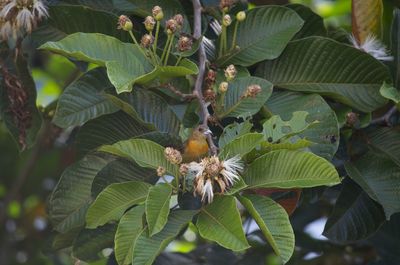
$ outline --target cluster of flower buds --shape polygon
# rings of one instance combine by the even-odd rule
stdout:
[[[178,51],[183,52],[191,50],[193,45],[193,41],[191,37],[186,35],[181,35],[178,41],[177,47]]]
[[[166,159],[173,164],[179,165],[182,161],[182,157],[181,153],[177,150],[171,147],[166,147],[164,153]]]
[[[214,101],[216,97],[216,93],[215,93],[213,88],[216,81],[217,73],[213,69],[209,69],[204,79],[204,88],[203,95],[204,99],[208,102],[212,102]]]
[[[5,41],[11,38],[17,39],[17,38],[22,36],[26,33],[31,33],[37,26],[39,22],[48,16],[47,6],[40,0],[0,0],[0,33],[1,41]]]
[[[255,98],[262,90],[263,89],[259,86],[261,85],[253,84],[249,86],[248,86],[242,97],[245,98]]]
[[[156,20],[151,16],[147,16],[145,19],[145,21],[143,23],[147,31],[151,32],[153,31],[156,24]]]
[[[225,76],[227,81],[229,82],[235,79],[236,75],[237,75],[237,71],[235,66],[231,64],[232,65],[230,65],[224,70]]]

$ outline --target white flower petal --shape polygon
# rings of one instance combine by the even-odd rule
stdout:
[[[211,181],[212,180],[207,180],[207,181],[203,188],[202,193],[202,201],[205,201],[205,198],[207,198],[207,202],[210,203],[212,202],[214,194],[213,193],[213,187]]]
[[[388,52],[384,44],[378,39],[373,35],[369,35],[362,44],[359,44],[355,37],[352,34],[349,38],[349,39],[354,47],[367,53],[368,53],[377,59],[383,61],[392,61],[393,57],[388,55]]]

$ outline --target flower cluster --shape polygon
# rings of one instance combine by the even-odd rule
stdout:
[[[164,19],[164,14],[162,8],[159,6],[154,6],[152,10],[152,16],[147,16],[143,22],[145,29],[149,32],[142,36],[139,44],[132,31],[134,27],[132,21],[127,16],[123,15],[120,16],[118,24],[118,28],[129,32],[135,44],[138,45],[142,53],[150,60],[153,65],[167,65],[170,54],[174,48],[175,34],[181,34],[175,47],[177,51],[181,53],[192,49],[193,42],[193,38],[190,36],[182,33],[183,26],[185,21],[183,16],[180,13],[165,21],[165,30],[168,38],[163,50],[161,57],[159,57],[157,44],[159,35],[161,21]],[[178,65],[182,57],[180,56],[175,65]]]
[[[223,193],[233,185],[235,181],[239,180],[239,174],[243,171],[243,166],[240,160],[240,156],[236,156],[226,160],[221,161],[217,156],[212,156],[203,158],[200,163],[195,162],[191,162],[188,166],[188,172],[194,172],[195,176],[194,181],[194,191],[195,195],[201,196],[203,202],[211,203],[213,199],[215,193]]]
[[[48,16],[47,6],[40,0],[2,0],[0,3],[1,10],[0,13],[0,35],[1,41],[5,41],[12,38],[16,39],[22,36],[27,33],[31,33],[37,26],[40,21]]]

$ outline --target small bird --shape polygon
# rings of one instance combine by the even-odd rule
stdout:
[[[208,153],[209,149],[208,143],[207,140],[207,135],[212,134],[211,130],[209,130],[207,126],[201,125],[199,125],[194,129],[192,133],[187,140],[184,145],[183,160],[183,162],[188,163],[188,162],[197,161]]]

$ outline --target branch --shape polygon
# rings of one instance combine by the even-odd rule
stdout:
[[[197,96],[193,94],[189,94],[183,93],[171,84],[169,82],[168,84],[162,85],[162,87],[167,89],[174,93],[176,95],[180,97],[184,100],[190,100],[196,98],[197,98]]]
[[[199,53],[199,66],[198,64],[199,72],[195,84],[194,88],[193,93],[197,98],[201,107],[203,119],[203,125],[208,127],[208,120],[210,116],[207,105],[203,97],[202,88],[205,70],[206,58],[205,50],[203,42],[201,42],[199,48],[198,55]],[[198,40],[201,36],[201,16],[202,8],[200,0],[192,0],[194,12],[194,32],[193,37]],[[214,143],[213,139],[211,134],[207,135],[207,139],[212,155],[217,155],[218,149]]]
[[[389,111],[382,116],[378,118],[372,120],[370,124],[373,125],[385,124],[389,126],[391,125],[390,120],[391,116],[397,112],[397,107],[395,106],[393,106]]]

